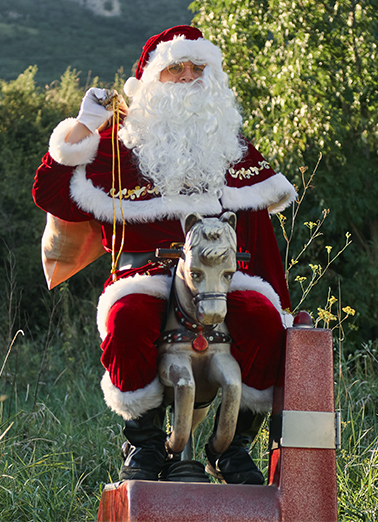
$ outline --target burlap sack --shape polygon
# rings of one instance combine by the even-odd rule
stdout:
[[[64,221],[47,213],[47,221],[42,240],[42,262],[46,280],[49,289],[53,288],[70,277],[75,274],[105,253],[102,243],[101,225],[95,220],[80,222],[77,223]]]

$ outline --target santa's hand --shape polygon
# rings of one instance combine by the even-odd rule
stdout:
[[[95,88],[91,88],[86,93],[82,101],[79,113],[76,120],[83,124],[92,132],[93,132],[97,129],[112,116],[113,112],[105,108],[102,104],[107,98],[109,92],[105,89]]]

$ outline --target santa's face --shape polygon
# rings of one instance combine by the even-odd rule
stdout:
[[[198,78],[202,77],[206,64],[196,64],[191,61],[182,62],[174,63],[170,65],[161,71],[160,76],[160,82],[186,83],[191,82],[198,79]]]

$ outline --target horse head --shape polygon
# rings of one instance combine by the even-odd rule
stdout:
[[[227,312],[227,305],[226,298],[232,277],[237,268],[236,259],[236,215],[230,211],[222,215],[220,219],[214,218],[203,218],[195,212],[186,216],[185,225],[186,240],[183,249],[183,255],[178,264],[177,269],[176,288],[178,300],[188,316],[202,325],[210,325],[219,324],[223,322]]]

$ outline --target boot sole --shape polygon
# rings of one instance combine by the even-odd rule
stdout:
[[[208,460],[205,470],[208,474],[225,484],[237,484],[260,485],[264,485],[264,480],[263,476],[260,471],[256,467],[256,478],[252,481],[250,476],[248,477],[249,479],[244,478],[244,480],[236,480],[234,476],[234,481],[227,482],[220,471],[216,470]],[[261,475],[261,480],[260,478]]]

